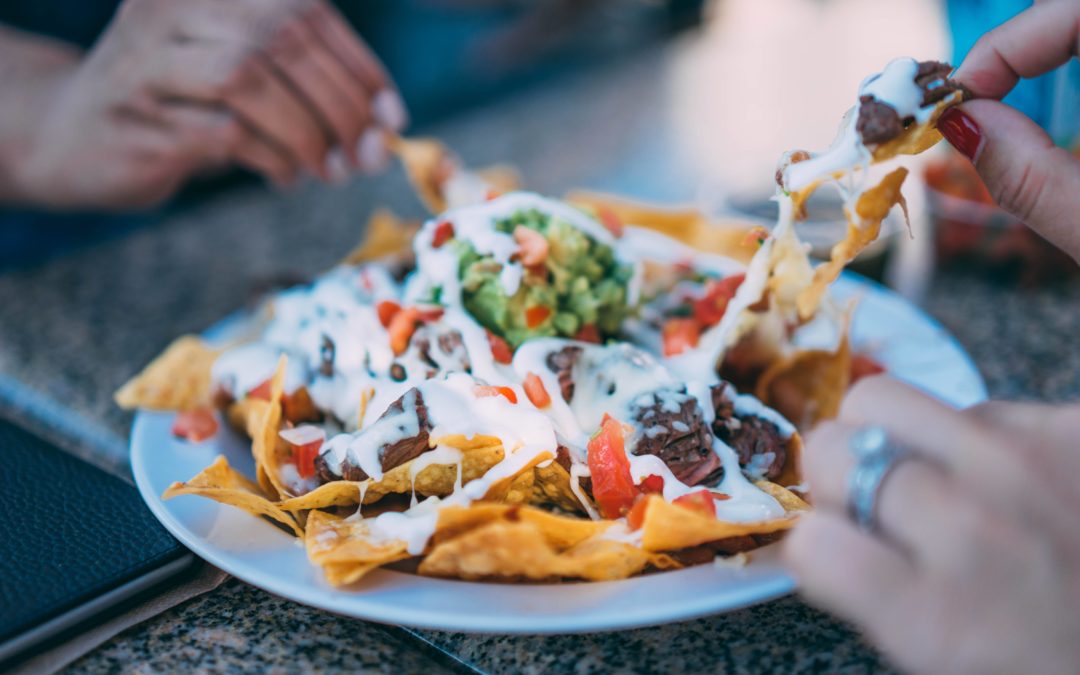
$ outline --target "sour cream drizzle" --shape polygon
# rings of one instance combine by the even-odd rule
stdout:
[[[838,136],[826,151],[814,155],[808,160],[791,164],[783,168],[783,183],[786,190],[793,192],[799,191],[818,181],[858,167],[868,167],[872,159],[871,152],[863,142],[856,128],[861,102],[857,103],[843,118]],[[926,122],[933,113],[935,106],[922,106],[923,90],[915,81],[919,63],[913,58],[899,58],[890,62],[882,72],[868,77],[859,85],[859,97],[870,95],[880,102],[888,104],[896,110],[901,119],[912,117],[920,124]]]
[[[634,410],[653,405],[674,413],[693,396],[710,423],[713,415],[709,386],[716,382],[715,363],[743,324],[745,310],[762,298],[769,275],[771,239],[758,251],[723,321],[703,337],[702,346],[684,359],[662,360],[627,342],[604,346],[553,338],[531,339],[518,349],[510,366],[494,361],[486,331],[463,308],[457,258],[452,246],[433,246],[434,231],[439,222],[450,221],[457,236],[503,265],[502,285],[511,294],[520,282],[520,265],[511,259],[518,248],[512,236],[495,230],[495,222],[520,210],[534,208],[567,221],[600,242],[612,246],[621,261],[634,265],[639,285],[642,259],[665,263],[685,262],[722,277],[744,270],[740,262],[695,251],[654,232],[629,227],[619,241],[593,219],[566,204],[527,193],[514,193],[488,202],[451,210],[424,226],[413,241],[418,267],[401,288],[378,265],[334,270],[310,287],[281,293],[272,303],[273,317],[260,342],[228,352],[216,368],[215,377],[234,382],[237,394],[271,376],[278,353],[289,353],[291,391],[306,385],[316,406],[344,422],[346,431],[328,437],[320,451],[329,468],[340,475],[347,460],[377,482],[384,477],[380,449],[419,434],[418,402],[422,398],[435,448],[418,456],[409,469],[414,488],[410,509],[365,518],[357,512],[373,541],[403,541],[411,554],[421,554],[434,532],[441,508],[466,505],[483,498],[494,486],[531,465],[551,461],[561,444],[571,455],[571,489],[593,519],[600,519],[580,486],[580,479],[589,476],[586,445],[606,413],[632,424]],[[374,306],[381,300],[394,300],[405,306],[428,302],[437,297],[444,310],[441,318],[425,325],[435,332],[458,331],[472,372],[454,372],[459,361],[431,350],[437,373],[428,379],[431,366],[410,351],[395,357]],[[719,519],[749,521],[783,516],[783,507],[744,476],[734,450],[714,439],[713,449],[722,460],[726,475],[718,489],[731,496],[716,502]],[[462,452],[446,443],[451,438],[490,437],[504,448],[504,457],[481,477],[462,484]],[[702,489],[681,483],[659,457],[631,452],[640,434],[652,433],[644,427],[627,439],[631,475],[637,484],[652,475],[664,478],[663,496],[669,500]],[[457,466],[457,482],[452,495],[419,500],[415,492],[416,475],[431,465]],[[574,371],[575,393],[570,404],[562,399],[558,379],[547,366],[547,356],[569,345],[583,350]],[[762,416],[789,434],[790,424],[749,396],[735,399],[740,413]],[[540,378],[552,401],[542,411],[532,405],[520,383],[530,372]],[[510,386],[518,403],[501,396],[478,396],[477,385]],[[326,337],[334,343],[333,373],[326,374]],[[388,376],[393,364],[404,365],[408,376],[401,382]],[[639,543],[640,535],[613,531],[611,536]],[[401,410],[387,414],[392,404],[401,397]],[[363,482],[361,500],[370,482]]]

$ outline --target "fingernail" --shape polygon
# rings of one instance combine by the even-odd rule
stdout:
[[[403,101],[396,91],[389,89],[384,89],[376,94],[372,102],[372,112],[375,119],[380,125],[400,132],[408,123],[408,114]]]
[[[343,183],[349,178],[349,171],[347,161],[343,150],[339,147],[335,147],[328,152],[325,161],[326,175],[332,183],[339,184]]]
[[[970,116],[957,107],[952,107],[945,111],[940,118],[937,124],[938,129],[951,145],[968,158],[972,163],[976,162],[984,146],[984,138],[978,125]]]
[[[367,173],[376,173],[382,170],[388,164],[389,156],[383,130],[372,127],[364,132],[358,144],[357,152],[360,169]]]

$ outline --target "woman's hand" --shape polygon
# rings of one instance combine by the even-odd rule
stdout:
[[[816,510],[805,517],[786,541],[784,552],[807,598],[857,623],[899,666],[919,672],[1075,673],[1080,655],[1080,407],[990,403],[960,412],[914,389],[882,376],[861,381],[848,396],[838,421],[823,424],[809,435],[804,460]],[[853,432],[869,424],[884,427],[893,441],[922,454],[900,462],[884,481],[876,501],[880,535],[872,535],[856,527],[846,515],[846,476],[854,461],[848,447]]]
[[[950,109],[943,115],[938,127],[950,143],[972,160],[997,203],[1080,262],[1080,229],[1077,218],[1080,208],[1080,162],[1065,150],[1056,147],[1047,134],[1026,116],[999,101],[1016,85],[1019,79],[1041,75],[1077,57],[1080,46],[1080,4],[1074,0],[1044,0],[981,38],[956,72],[955,78],[968,86],[978,99]]]
[[[17,194],[24,201],[58,207],[121,208],[154,204],[169,196],[193,173],[235,164],[257,171],[278,185],[290,184],[301,171],[329,180],[343,180],[351,167],[375,171],[387,160],[382,129],[400,129],[406,122],[405,110],[378,60],[326,0],[127,0],[93,50],[58,84],[30,123],[32,137],[27,156],[16,158]]]

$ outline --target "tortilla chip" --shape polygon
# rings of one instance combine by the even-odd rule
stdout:
[[[380,566],[410,557],[405,542],[395,540],[379,542],[372,539],[368,525],[363,519],[340,517],[320,511],[312,511],[309,516],[304,542],[308,556],[312,563],[322,567],[328,582],[334,585],[344,585],[355,582],[366,574]]]
[[[719,520],[712,516],[665,501],[662,497],[653,495],[648,497],[642,526],[643,534],[642,544],[644,549],[650,551],[674,551],[711,542],[750,535],[762,535],[783,531],[793,526],[797,519],[791,515],[771,520],[747,523],[735,523]],[[798,510],[791,510],[790,514],[797,514]]]
[[[879,144],[873,151],[873,159],[876,164],[896,157],[902,154],[913,155],[918,154],[934,146],[943,138],[937,127],[937,122],[946,109],[964,101],[964,94],[961,90],[953,92],[937,103],[934,110],[926,122],[906,128],[899,136],[885,143]]]
[[[434,215],[446,210],[447,202],[442,190],[442,186],[447,177],[456,169],[458,163],[452,152],[440,142],[432,138],[405,138],[393,135],[389,145],[390,149],[399,156],[410,182],[424,206]]]
[[[281,478],[280,469],[284,456],[288,454],[288,444],[283,441],[279,442],[279,434],[282,416],[282,399],[287,360],[287,355],[281,354],[275,373],[271,380],[271,397],[268,405],[264,408],[256,405],[254,409],[262,413],[256,418],[250,418],[254,423],[254,427],[248,426],[252,441],[252,453],[255,460],[257,481],[266,493],[276,499],[282,499],[294,495]]]
[[[515,191],[520,190],[522,186],[522,181],[519,173],[513,166],[499,164],[477,170],[475,174],[490,186],[493,191],[499,194],[503,194]]]
[[[380,208],[373,213],[368,221],[362,241],[343,259],[342,264],[354,265],[404,253],[411,249],[411,242],[421,225],[420,221],[408,221],[400,219],[391,210]]]
[[[784,417],[803,429],[810,428],[820,420],[834,418],[839,412],[841,403],[850,382],[851,350],[846,328],[840,346],[835,352],[823,350],[806,350],[797,352],[772,364],[759,378],[755,394],[762,402],[780,412]],[[795,485],[800,480],[788,478],[784,482]]]
[[[878,237],[882,222],[894,205],[904,203],[900,188],[908,172],[906,168],[900,167],[885,176],[878,185],[863,192],[856,203],[855,214],[848,213],[848,226],[847,237],[832,248],[830,261],[815,268],[812,282],[799,295],[797,302],[800,319],[807,320],[812,317],[830,285],[838,278],[845,266]]]
[[[597,581],[626,578],[642,571],[649,563],[652,557],[648,552],[623,542],[608,540],[593,540],[562,552],[548,544],[535,526],[525,522],[492,522],[436,547],[422,560],[419,569],[420,574],[469,580],[490,579],[542,581],[575,578]]]
[[[565,200],[574,205],[595,212],[608,209],[623,224],[650,229],[675,239],[687,245],[709,253],[726,256],[745,263],[751,259],[758,249],[758,243],[748,236],[755,224],[738,221],[717,222],[710,219],[699,210],[692,208],[680,208],[649,204],[608,194],[586,191],[571,191]]]
[[[156,358],[137,375],[121,387],[114,395],[114,399],[119,406],[125,409],[145,408],[155,410],[182,411],[210,405],[212,388],[211,368],[219,353],[198,336],[185,335],[172,342],[163,353]]]
[[[181,495],[196,495],[206,497],[223,504],[234,506],[255,515],[269,518],[287,527],[298,537],[304,537],[303,530],[294,517],[270,501],[257,485],[233,469],[224,456],[218,456],[214,462],[194,477],[185,482],[175,482],[163,493],[162,498],[169,499]]]
[[[533,526],[548,545],[561,550],[567,549],[605,531],[612,525],[612,521],[597,521],[560,515],[539,508],[490,502],[479,502],[466,507],[448,507],[440,511],[437,530],[433,538],[433,545],[438,545],[456,538],[467,532],[489,523],[499,521],[514,523],[522,522]]]

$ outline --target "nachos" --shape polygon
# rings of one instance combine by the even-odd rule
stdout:
[[[178,411],[173,433],[195,441],[214,435],[219,417],[251,439],[256,476],[242,476],[221,457],[199,475],[172,485],[163,496],[197,495],[235,506],[275,523],[302,540],[311,560],[333,585],[349,585],[382,566],[405,561],[423,575],[485,580],[616,579],[747,551],[774,540],[807,509],[798,465],[802,444],[798,429],[835,414],[850,379],[852,360],[847,335],[849,308],[835,305],[823,291],[899,199],[900,173],[854,196],[850,239],[829,264],[814,269],[795,231],[799,204],[791,191],[780,191],[781,218],[773,231],[721,227],[693,209],[666,209],[583,192],[562,201],[519,190],[508,172],[472,172],[436,141],[395,139],[394,146],[433,217],[414,230],[384,211],[377,214],[362,245],[317,280],[270,296],[242,341],[218,348],[190,335],[182,338],[116,394],[120,405]],[[850,170],[829,159],[799,178],[816,187]],[[787,156],[780,175],[801,165]]]

